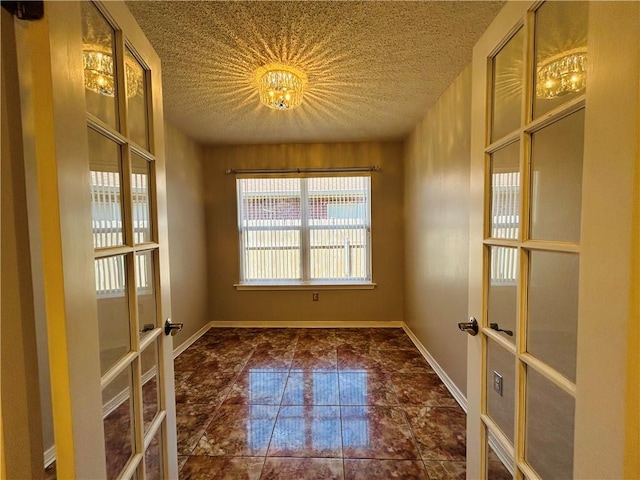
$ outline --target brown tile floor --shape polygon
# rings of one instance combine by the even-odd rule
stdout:
[[[465,478],[465,414],[404,332],[398,328],[370,329],[245,329],[215,328],[208,332],[175,360],[179,463],[181,479],[378,479],[398,478],[409,479]]]
[[[175,359],[176,404],[180,477],[185,480],[208,479],[390,479],[465,479],[465,414],[404,332],[398,328],[372,329],[240,329],[220,328],[211,330]],[[110,471],[120,471],[132,449],[129,443],[123,444],[115,431],[127,430],[129,405],[125,403],[105,419],[107,438]],[[493,455],[489,463],[489,480],[500,480],[512,477]],[[55,463],[45,471],[48,479],[55,479]],[[152,419],[155,411],[145,412],[145,423]]]

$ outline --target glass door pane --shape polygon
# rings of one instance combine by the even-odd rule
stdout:
[[[123,245],[125,240],[123,225],[121,149],[119,145],[93,129],[88,128],[89,152],[90,186],[92,209],[92,224],[94,248],[105,248]]]
[[[127,284],[127,258],[124,255],[95,259],[96,295],[98,310],[99,334],[101,373],[103,374],[121,358],[131,350],[129,299]]]
[[[580,238],[582,193],[582,172],[584,141],[584,108],[558,121],[535,133],[532,139],[531,238],[539,240],[550,240],[572,242],[578,242]]]
[[[523,75],[524,29],[519,29],[517,33],[513,36],[493,59],[492,116],[491,141],[494,141],[518,129],[521,125],[522,109]]]
[[[142,391],[143,395],[142,399],[144,428],[144,433],[147,433],[150,425],[159,411],[159,405],[158,388],[159,384],[158,379],[158,349],[155,340],[141,353],[142,379]]]
[[[517,239],[519,234],[520,210],[520,188],[521,181],[519,156],[520,158],[520,142],[515,142],[493,153],[490,160],[491,208],[490,212],[491,238]]]
[[[132,394],[133,389],[132,370],[130,365],[118,375],[103,391],[105,449],[107,468],[107,476],[109,480],[118,478],[135,451],[134,444],[134,398]]]
[[[145,251],[136,253],[136,285],[138,312],[138,323],[141,340],[156,327],[160,326],[157,322],[157,302],[156,297],[154,256],[152,251]]]
[[[145,478],[147,480],[161,480],[164,478],[163,473],[163,456],[162,451],[163,440],[162,429],[161,427],[151,441],[144,454]]]
[[[580,95],[585,93],[587,81],[587,57],[588,3],[583,1],[559,2],[550,1],[543,4],[536,12],[536,29],[535,33],[536,51],[535,80],[534,118],[539,116]]]
[[[151,196],[150,187],[152,163],[134,152],[131,153],[131,166],[132,170],[131,181],[131,187],[132,191],[134,240],[136,244],[152,242],[152,222],[150,204]]]
[[[578,313],[579,258],[578,254],[535,251],[529,254],[530,260],[528,294],[527,351],[553,368],[575,383]]]
[[[125,79],[129,136],[133,142],[149,151],[149,130],[146,77],[147,71],[140,63],[129,48],[125,48]]]
[[[83,64],[85,93],[88,112],[96,117],[115,130],[118,130],[118,85],[116,79],[116,70],[114,40],[114,30],[94,4],[88,1],[81,2],[83,41]]]
[[[502,432],[510,441],[513,446],[514,438],[515,398],[515,359],[513,355],[492,340],[487,340],[487,349],[486,385],[487,397],[487,413],[500,428]]]
[[[506,466],[503,463],[490,443],[488,446],[487,478],[489,480],[512,480],[513,477]]]
[[[490,247],[489,254],[490,267],[488,271],[490,277],[488,283],[487,324],[495,323],[499,328],[511,331],[515,335],[503,335],[510,343],[515,343],[517,312],[517,290],[518,252],[516,248],[498,247]]]
[[[541,478],[562,479],[568,479],[573,478],[573,450],[575,402],[573,397],[532,369],[527,369],[525,459]]]

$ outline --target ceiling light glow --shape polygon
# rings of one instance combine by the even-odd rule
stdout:
[[[587,52],[583,49],[577,49],[551,58],[542,63],[537,70],[536,95],[539,98],[545,98],[549,99],[565,95],[569,93],[578,93],[583,91],[586,86],[586,70]]]
[[[280,64],[269,64],[257,70],[256,75],[260,100],[262,103],[270,108],[278,110],[289,110],[297,107],[301,105],[303,97],[303,90],[307,80],[306,75],[301,71],[292,67]]]

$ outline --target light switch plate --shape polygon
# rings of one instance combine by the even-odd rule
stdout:
[[[503,394],[503,377],[497,371],[493,371],[493,385],[494,391],[496,391],[502,398]]]

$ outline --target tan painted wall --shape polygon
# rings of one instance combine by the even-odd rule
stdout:
[[[184,329],[174,337],[174,348],[176,348],[206,324],[211,319],[207,307],[207,265],[206,236],[204,206],[204,189],[202,155],[202,150],[198,145],[176,129],[165,123],[166,174],[167,180],[169,248],[171,277],[172,321],[184,323]]]
[[[1,290],[2,325],[0,337],[1,364],[0,373],[2,416],[2,438],[8,441],[2,443],[2,471],[6,478],[41,478],[43,472],[42,461],[43,456],[39,390],[38,385],[38,369],[33,288],[31,280],[31,262],[27,213],[27,198],[23,152],[21,117],[14,23],[13,18],[5,9],[1,9],[2,36],[1,145],[1,196],[2,212],[1,235]]]
[[[457,323],[467,319],[468,272],[468,228],[471,68],[467,67],[413,131],[405,145],[405,293],[404,320],[461,391],[466,393],[466,336],[457,329]]]
[[[402,143],[354,143],[347,144],[265,145],[261,146],[209,147],[205,153],[205,167],[209,277],[209,305],[212,321],[398,321],[402,320],[403,254],[403,184]],[[373,280],[378,286],[373,290],[320,291],[319,302],[313,302],[311,291],[237,291],[233,286],[239,280],[239,264],[235,176],[224,174],[226,168],[296,168],[365,166],[379,164],[382,171],[372,174],[372,234]]]

